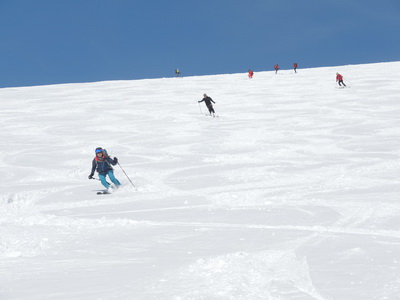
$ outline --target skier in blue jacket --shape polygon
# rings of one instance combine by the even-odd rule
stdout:
[[[99,147],[95,149],[96,156],[92,162],[92,169],[90,175],[87,177],[92,180],[95,170],[97,171],[101,182],[106,189],[110,192],[110,184],[106,180],[106,176],[108,176],[116,188],[117,188],[122,184],[115,178],[114,174],[113,169],[111,165],[115,165],[118,163],[118,159],[115,156],[113,160],[109,157],[105,149]]]

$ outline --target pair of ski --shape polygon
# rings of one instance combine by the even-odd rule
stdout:
[[[97,194],[97,195],[101,195],[112,194],[112,193],[106,190],[102,191],[98,191]]]
[[[115,192],[117,188],[111,188],[111,193],[109,189],[100,191],[97,192],[97,195],[104,195],[111,194]]]

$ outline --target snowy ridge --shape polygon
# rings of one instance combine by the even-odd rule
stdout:
[[[400,293],[400,205],[399,201],[400,141],[399,62],[306,69],[271,72],[256,72],[251,80],[244,74],[87,83],[0,89],[2,108],[0,112],[1,136],[0,162],[3,172],[0,202],[0,299],[249,299],[316,299],[321,300],[396,299]],[[113,158],[115,155],[138,189],[132,187],[119,166],[115,166],[115,174],[124,186],[111,195],[97,196],[102,187],[98,180],[88,180],[95,147],[105,147]],[[206,107],[197,103],[204,92],[213,98],[218,118],[205,117]],[[339,89],[335,84],[335,72],[340,72],[349,88]]]

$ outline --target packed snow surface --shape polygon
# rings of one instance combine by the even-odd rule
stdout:
[[[88,83],[1,89],[0,131],[0,163],[2,168],[0,208],[0,300],[93,299],[205,299],[341,300],[400,299],[400,62],[386,63],[305,69],[255,73],[253,80],[242,74]],[[112,157],[118,157],[120,165],[115,166],[115,174],[124,186],[111,195],[95,195],[103,188],[98,180],[88,180],[95,147],[105,147]],[[207,108],[200,101],[204,92],[214,99],[217,117],[206,116]],[[336,71],[343,75],[348,88],[339,88],[335,82]]]

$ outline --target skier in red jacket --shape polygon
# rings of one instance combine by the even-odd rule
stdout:
[[[279,65],[277,63],[274,67],[276,71],[276,75],[279,69]]]
[[[297,63],[294,63],[293,66],[295,73],[297,73],[297,69],[298,65]]]
[[[248,76],[251,80],[252,78],[254,73],[250,68],[248,71]]]
[[[336,75],[336,83],[337,81],[340,87],[341,85],[342,83],[345,88],[346,86],[343,81],[343,76],[337,72]]]

